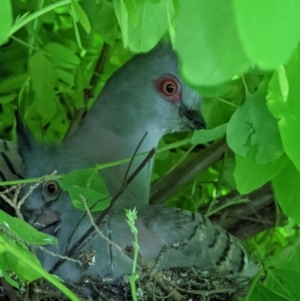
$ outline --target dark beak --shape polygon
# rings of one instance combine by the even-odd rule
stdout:
[[[192,130],[195,130],[204,129],[206,125],[204,120],[202,116],[199,111],[190,109],[184,106],[181,106],[179,109],[179,113],[180,117],[184,120],[187,126],[188,127]]]

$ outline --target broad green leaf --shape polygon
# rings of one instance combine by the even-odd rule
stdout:
[[[122,33],[122,37],[124,48],[127,48],[128,46],[129,41],[128,24],[128,19],[129,21],[128,15],[127,8],[124,2],[124,0],[113,0],[114,7],[116,16],[118,20],[120,28]]]
[[[259,301],[257,300],[266,301],[290,301],[290,299],[289,298],[285,298],[268,288],[260,284],[257,284],[252,292],[250,296],[247,296],[247,301]]]
[[[7,232],[11,233],[17,237],[28,242],[29,244],[34,245],[46,245],[50,244],[53,245],[57,245],[57,239],[54,237],[39,231],[24,221],[18,218],[11,216],[4,212],[5,211],[0,210],[0,226],[5,229]],[[1,232],[4,229],[0,229]]]
[[[208,86],[217,85],[232,79],[233,75],[240,74],[248,69],[251,64],[244,51],[244,47],[240,39],[238,29],[235,22],[236,13],[233,5],[233,1],[213,0],[209,2],[201,0],[190,0],[188,1],[179,1],[179,11],[175,23],[176,38],[175,39],[174,48],[179,55],[181,72],[185,80],[194,86]]]
[[[222,124],[227,123],[228,123],[232,115],[236,109],[236,106],[231,104],[230,102],[226,103],[217,98],[207,98],[209,99],[204,98],[204,100],[203,104],[201,108],[201,112],[203,115],[208,129],[214,128]]]
[[[134,17],[134,22],[132,22],[130,13],[136,13],[134,10],[129,11],[123,1],[114,0],[114,2],[116,13],[122,33],[124,48],[128,40],[128,45],[131,50],[135,52],[144,52],[148,51],[155,46],[165,33],[169,26],[168,18],[174,15],[174,8],[171,0],[165,0],[155,3],[148,0],[137,0],[136,3],[137,12],[138,17]],[[137,18],[138,22],[135,24]]]
[[[290,246],[286,247],[274,262],[273,264],[276,268],[280,269],[284,269],[286,270],[299,272],[300,270],[300,244]]]
[[[91,29],[91,27],[88,19],[85,13],[78,2],[75,0],[71,0],[71,2],[75,12],[78,19],[78,20],[86,32],[89,33]]]
[[[299,286],[300,273],[298,269],[298,271],[294,271],[286,269],[280,269],[274,268],[276,269],[269,269],[268,271],[267,278],[265,281],[265,285],[271,290],[275,292],[279,295],[293,301],[298,301],[300,297]]]
[[[278,123],[284,149],[287,154],[293,162],[298,170],[300,171],[300,140],[295,137],[300,137],[300,131],[299,122],[300,112],[299,97],[300,89],[299,91],[300,74],[299,51],[294,53],[294,56],[285,67],[285,74],[282,67],[275,71],[269,85],[267,100],[268,100],[268,107],[272,114],[278,119]]]
[[[79,65],[80,61],[76,54],[72,51],[63,45],[58,43],[52,42],[47,44],[46,44],[43,49],[45,52],[47,59],[57,66],[68,69],[73,69],[77,66]]]
[[[228,124],[227,131],[227,141],[230,148],[236,153],[241,156],[245,156],[248,151],[247,141],[250,135],[252,145],[258,145],[255,161],[258,164],[265,164],[276,160],[282,156],[284,152],[279,132],[277,121],[268,110],[264,96],[259,94],[253,94],[247,93],[247,97],[245,103],[236,110]]]
[[[237,189],[241,194],[245,194],[250,192],[262,186],[266,183],[271,180],[283,169],[289,159],[284,155],[276,161],[270,162],[267,164],[257,164],[256,162],[257,146],[253,146],[248,143],[246,146],[248,148],[248,152],[246,156],[241,156],[235,153],[236,164],[235,169],[233,175],[236,183]]]
[[[87,204],[91,211],[100,211],[105,209],[109,206],[110,202],[110,198],[104,182],[102,178],[99,174],[97,169],[93,168],[88,169],[81,169],[75,170],[66,175],[60,182],[60,186],[64,191],[68,191],[74,205],[79,209],[86,211],[82,200],[81,195],[87,200]]]
[[[137,27],[138,25],[139,16],[137,8],[137,4],[136,4],[135,0],[124,0],[124,2],[126,6],[129,18],[129,19],[134,27]]]
[[[273,180],[273,186],[275,193],[277,199],[285,215],[291,217],[298,223],[300,223],[300,203],[299,199],[300,191],[300,174],[292,162],[290,161],[283,169]]]
[[[1,0],[0,3],[1,20],[0,35],[0,45],[1,45],[7,41],[9,37],[11,28],[13,23],[13,19],[11,1],[9,0]]]
[[[276,67],[280,64],[285,63],[289,58],[292,52],[296,47],[300,39],[300,17],[299,19],[300,3],[298,0],[283,1],[263,0],[265,1],[255,0],[232,0],[235,12],[234,17],[236,21],[236,27],[245,52],[250,61],[261,68],[266,69],[271,69]]]
[[[115,40],[120,38],[121,34],[120,33],[120,29],[118,24],[118,20],[114,9],[114,5],[110,1],[104,0],[101,3],[101,8],[97,16],[97,21],[94,26],[96,31],[108,44],[112,44],[116,41]],[[100,23],[98,19],[102,21]]]
[[[34,94],[34,101],[39,113],[45,120],[50,121],[53,117],[56,111],[57,107],[56,99],[54,94],[55,84],[55,75],[53,67],[49,61],[44,55],[42,51],[38,51],[30,58],[29,63],[29,68]]]
[[[194,145],[199,144],[203,144],[214,140],[222,137],[225,135],[226,131],[227,124],[223,124],[219,126],[209,130],[200,130],[194,131],[191,141],[192,144]]]

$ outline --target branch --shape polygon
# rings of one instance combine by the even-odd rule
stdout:
[[[153,204],[163,204],[172,196],[184,185],[187,183],[200,172],[204,170],[213,163],[220,159],[224,153],[224,152],[228,150],[228,147],[224,139],[218,143],[213,145],[209,148],[200,153],[194,158],[185,164],[175,168],[168,174],[152,186],[151,190],[150,203]]]

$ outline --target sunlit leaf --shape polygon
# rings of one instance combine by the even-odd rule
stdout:
[[[276,177],[272,181],[276,197],[283,211],[287,216],[291,217],[298,223],[300,223],[300,203],[299,199],[300,191],[300,173],[292,162],[289,162]]]
[[[63,190],[68,191],[74,205],[78,208],[85,211],[85,208],[82,199],[81,195],[86,199],[88,207],[93,211],[98,211],[106,209],[109,206],[111,198],[110,198],[104,182],[102,178],[99,174],[97,170],[92,168],[90,169],[81,169],[75,170],[71,172],[63,178],[60,182],[60,186]]]
[[[1,20],[0,35],[0,45],[1,45],[6,42],[9,37],[9,33],[12,26],[13,20],[12,9],[10,0],[1,0],[0,3]]]

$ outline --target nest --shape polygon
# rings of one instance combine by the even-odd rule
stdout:
[[[212,272],[204,272],[195,267],[189,268],[176,268],[160,271],[143,271],[136,282],[136,296],[139,301],[151,301],[155,300],[176,301],[201,301],[234,300],[246,294],[250,284],[249,279],[243,281],[234,276],[229,276],[223,277],[217,276]],[[82,301],[132,301],[132,294],[128,279],[128,275],[116,281],[111,279],[101,279],[96,276],[87,276],[75,283],[65,283]],[[26,291],[18,291],[19,299],[26,301],[63,301],[68,299],[64,295],[45,280],[41,279],[34,282],[28,287]]]

